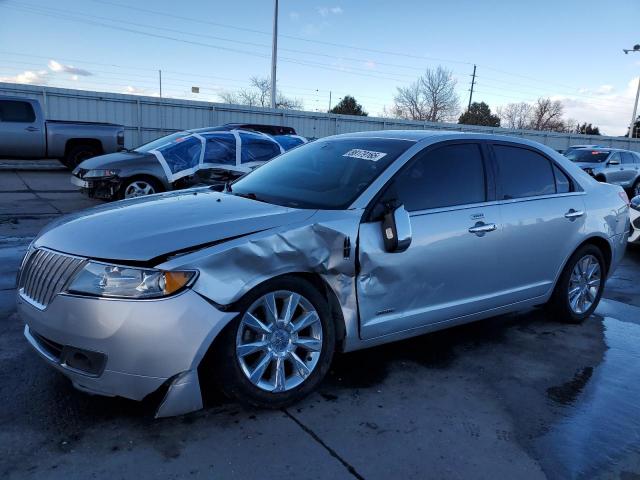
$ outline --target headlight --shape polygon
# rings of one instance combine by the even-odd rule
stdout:
[[[640,196],[637,196],[632,198],[629,204],[629,206],[635,210],[636,210],[640,211]]]
[[[120,170],[116,169],[92,169],[87,172],[83,177],[84,179],[95,178],[100,178],[116,176]]]
[[[164,297],[175,293],[187,286],[196,275],[195,271],[164,271],[153,269],[143,269],[92,262],[88,262],[74,278],[65,292],[95,296],[119,298],[131,298],[140,299]]]

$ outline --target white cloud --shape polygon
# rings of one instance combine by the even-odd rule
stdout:
[[[145,89],[136,87],[129,85],[130,86],[126,86],[125,91],[126,93],[133,94],[142,95],[147,94],[147,90]]]
[[[87,70],[79,68],[69,65],[62,64],[52,59],[48,63],[48,68],[52,71],[58,73],[68,73],[77,76],[90,76],[93,74]]]
[[[565,108],[565,118],[573,118],[580,122],[589,122],[599,127],[602,134],[613,136],[624,135],[628,127],[631,117],[639,78],[637,77],[628,82],[627,87],[621,92],[617,92],[612,85],[602,85],[594,89],[584,89],[579,93],[586,96],[559,95],[553,96],[553,99],[561,100]],[[593,95],[595,98],[587,98],[586,95]]]
[[[601,86],[597,88],[596,92],[600,94],[608,94],[613,92],[614,88],[612,85],[604,84],[606,85],[601,85]]]
[[[294,21],[295,21],[299,20],[300,16],[301,15],[297,12],[293,11],[289,13],[289,18]]]
[[[48,72],[45,70],[37,71],[37,72],[28,70],[14,76],[6,77],[0,77],[0,82],[16,83],[25,84],[46,84],[48,80],[47,78]]]
[[[324,17],[328,17],[330,15],[339,15],[343,13],[343,9],[339,6],[329,7],[324,6],[322,7],[316,7],[316,9],[320,16]]]
[[[376,65],[376,63],[375,62],[371,60],[368,60],[364,62],[364,66],[369,69],[375,69]]]

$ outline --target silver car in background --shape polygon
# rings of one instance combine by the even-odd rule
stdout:
[[[20,269],[17,309],[26,323],[24,334],[34,349],[82,390],[103,395],[116,395],[138,400],[162,388],[163,398],[155,415],[170,416],[202,408],[201,386],[212,379],[229,395],[247,404],[275,408],[290,404],[312,391],[327,373],[335,351],[348,352],[534,306],[545,304],[559,321],[581,322],[596,309],[606,280],[622,258],[629,233],[628,200],[621,187],[599,183],[566,158],[538,143],[503,136],[426,131],[385,131],[341,135],[321,139],[289,151],[232,184],[226,193],[203,188],[116,202],[62,218],[44,230],[31,245]]]
[[[636,152],[620,149],[614,149],[603,147],[598,148],[576,149],[564,155],[571,160],[576,163],[584,170],[599,181],[619,185],[629,192],[632,197],[640,195],[640,155]]]

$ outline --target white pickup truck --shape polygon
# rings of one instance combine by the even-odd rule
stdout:
[[[51,120],[45,120],[39,100],[19,97],[0,96],[0,158],[24,158],[28,159],[57,158],[68,167],[73,168],[86,159],[94,156],[118,151],[124,149],[124,126],[106,123]]]

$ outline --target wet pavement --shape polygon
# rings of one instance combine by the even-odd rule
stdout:
[[[606,288],[604,298],[595,315],[579,326],[552,322],[541,309],[506,315],[389,345],[338,356],[319,391],[293,407],[279,412],[245,409],[212,393],[205,410],[177,418],[153,420],[153,405],[87,395],[74,390],[63,376],[49,368],[30,350],[22,336],[22,325],[15,313],[15,274],[22,254],[37,230],[61,212],[85,207],[88,201],[63,183],[69,174],[61,170],[35,175],[24,172],[10,178],[0,175],[0,230],[0,478],[129,478],[134,474],[140,478],[272,478],[278,476],[305,478],[520,478],[583,479],[600,478],[640,479],[640,258],[640,250],[630,250]],[[17,198],[9,208],[5,201],[18,192],[35,196],[28,202]],[[51,193],[60,193],[64,198],[51,198]]]

